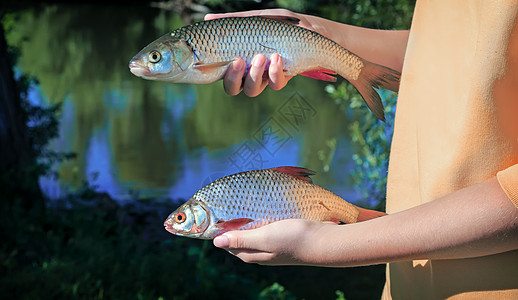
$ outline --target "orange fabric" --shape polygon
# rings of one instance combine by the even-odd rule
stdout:
[[[436,199],[468,186],[481,182],[498,174],[500,184],[513,203],[518,205],[518,1],[488,1],[417,0],[403,70],[397,108],[387,187],[387,212],[392,213],[410,208]],[[406,299],[483,298],[518,299],[518,250],[486,257],[459,260],[437,261],[423,261],[392,263],[387,266],[387,281],[383,298]]]

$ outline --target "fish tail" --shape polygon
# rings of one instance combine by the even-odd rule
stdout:
[[[377,118],[385,122],[383,104],[379,95],[375,89],[380,88],[388,89],[397,92],[399,88],[400,74],[398,71],[363,60],[364,65],[358,79],[349,81],[352,83],[362,96],[367,105]]]
[[[359,213],[357,217],[357,222],[367,221],[368,220],[377,218],[386,215],[386,213],[378,211],[365,209],[363,208],[357,207],[357,208],[359,211]]]

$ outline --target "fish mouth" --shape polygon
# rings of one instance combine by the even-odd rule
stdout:
[[[168,218],[164,223],[165,229],[167,231],[171,233],[175,233],[175,230],[173,228],[173,224],[172,220]]]
[[[137,61],[134,60],[134,59],[129,62],[129,66],[130,72],[139,77],[145,77],[150,75],[151,73],[148,67],[144,66]]]

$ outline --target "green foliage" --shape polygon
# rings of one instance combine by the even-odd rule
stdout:
[[[39,170],[39,176],[51,175],[51,168],[53,164],[59,163],[76,157],[76,153],[66,152],[60,152],[51,150],[47,147],[49,142],[58,136],[58,132],[60,124],[57,116],[61,108],[61,103],[55,104],[48,107],[32,105],[28,103],[27,98],[23,96],[22,101],[22,106],[27,115],[27,134],[34,153],[37,158],[36,166]]]
[[[362,192],[364,198],[365,204],[380,209],[384,209],[389,155],[393,130],[393,126],[396,103],[396,94],[391,92],[384,91],[382,95],[385,111],[386,120],[384,123],[378,120],[367,107],[361,97],[350,84],[342,84],[336,87],[331,85],[326,86],[326,90],[336,103],[351,116],[353,120],[349,125],[349,129],[351,136],[351,140],[356,149],[353,159],[356,167],[352,172],[352,179],[354,183]]]
[[[296,298],[292,293],[286,290],[283,286],[276,282],[269,286],[267,287],[261,291],[258,297],[258,300],[295,300]]]
[[[385,199],[388,163],[396,104],[396,94],[381,90],[385,111],[386,122],[382,123],[376,119],[366,106],[363,100],[351,84],[343,82],[336,86],[330,85],[326,86],[326,91],[340,108],[353,120],[349,126],[352,141],[357,151],[353,156],[356,167],[352,173],[353,182],[361,190],[367,204],[378,209],[383,209],[385,205]],[[335,20],[358,26],[387,29],[409,29],[415,2],[410,0],[369,0],[361,1],[343,0],[325,4],[315,9],[323,15]]]
[[[415,0],[333,0],[329,1],[291,0],[276,0],[277,4],[281,7],[296,11],[320,16],[337,21],[358,26],[380,29],[408,29],[409,27],[413,11],[415,4]]]
[[[56,115],[61,107],[59,103],[48,107],[38,106],[29,102],[28,97],[29,90],[36,84],[36,79],[19,74],[14,78],[16,86],[15,88],[19,95],[16,99],[8,99],[11,103],[11,109],[20,108],[19,115],[22,124],[18,130],[18,134],[23,137],[25,142],[23,146],[17,145],[15,151],[24,154],[18,163],[12,165],[11,169],[0,170],[0,185],[2,205],[21,205],[28,209],[35,209],[41,212],[44,208],[44,201],[40,199],[40,193],[38,182],[40,176],[49,175],[53,163],[60,162],[75,157],[75,154],[48,150],[47,145],[50,140],[58,136],[59,123]],[[12,62],[19,58],[20,49],[12,46],[6,50]],[[6,120],[2,120],[6,126],[17,126]],[[12,22],[8,19],[6,27],[12,26]]]
[[[145,224],[134,222],[133,218],[147,216],[127,209],[99,205],[78,207],[72,211],[61,208],[50,209],[45,217],[26,216],[16,213],[12,217],[4,216],[3,222],[9,230],[2,235],[3,244],[0,248],[0,267],[3,275],[0,281],[0,291],[17,299],[156,299],[160,297],[164,299],[179,299],[222,298],[226,294],[241,298],[249,298],[249,294],[258,293],[260,287],[236,275],[216,259],[227,254],[207,246],[209,242],[177,238],[163,238],[167,233],[162,230],[158,232]]]
[[[346,300],[344,293],[341,291],[337,290],[336,292],[336,296],[337,296],[336,300]]]

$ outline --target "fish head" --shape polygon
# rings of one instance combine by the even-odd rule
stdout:
[[[188,45],[185,40],[174,38],[174,32],[164,35],[144,48],[136,55],[132,58],[129,64],[130,71],[135,75],[144,79],[166,81],[177,82],[183,78],[186,72],[194,63],[194,55],[191,48]]]
[[[165,229],[169,232],[176,235],[197,238],[203,238],[204,234],[211,222],[211,213],[200,200],[192,198],[185,203],[168,216],[164,223]]]

